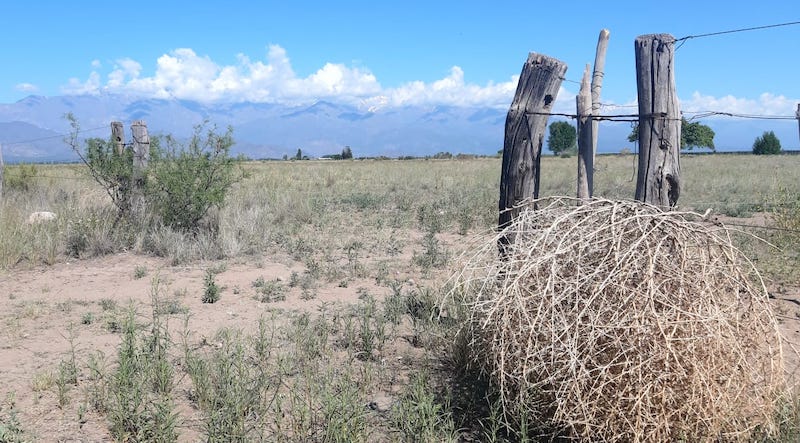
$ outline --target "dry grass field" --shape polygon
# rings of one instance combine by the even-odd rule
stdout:
[[[4,195],[0,205],[0,442],[33,441],[530,441],[548,431],[504,411],[490,382],[473,368],[461,332],[459,307],[439,304],[463,255],[479,240],[491,237],[497,220],[500,159],[247,162],[246,177],[231,190],[223,206],[210,212],[200,232],[186,233],[155,224],[142,228],[116,223],[110,199],[80,165],[7,166]],[[800,231],[800,156],[703,155],[682,157],[683,183],[678,209],[703,213],[710,208],[714,219],[738,228],[733,241],[762,273],[788,345],[800,337],[799,243]],[[600,156],[596,162],[595,195],[612,199],[632,198],[635,185],[635,156]],[[546,158],[542,162],[542,196],[574,195],[576,159]],[[800,435],[800,410],[792,397],[776,413],[777,431],[756,430],[742,439],[794,442]],[[57,214],[56,221],[28,224],[29,213],[48,210]],[[786,352],[790,374],[798,364],[791,352]]]

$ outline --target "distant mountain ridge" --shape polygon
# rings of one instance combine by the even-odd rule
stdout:
[[[186,100],[143,99],[134,97],[113,95],[87,96],[30,97],[11,104],[0,104],[0,141],[4,146],[7,159],[21,161],[74,160],[75,156],[59,138],[39,139],[69,132],[69,125],[63,116],[70,111],[79,121],[86,137],[108,137],[110,121],[123,121],[127,132],[133,120],[145,120],[151,133],[171,134],[177,137],[187,136],[195,125],[207,120],[223,128],[230,125],[234,128],[235,152],[254,158],[279,158],[285,154],[293,155],[299,147],[310,156],[318,156],[340,152],[344,146],[351,146],[356,156],[427,155],[442,151],[487,154],[493,153],[502,147],[505,110],[486,108],[428,107],[409,107],[377,110],[361,109],[355,106],[322,101],[308,105],[296,106],[264,103],[205,104]]]
[[[189,136],[195,125],[207,120],[221,128],[233,126],[235,143],[234,153],[254,158],[277,158],[294,155],[298,148],[311,157],[339,153],[344,146],[350,146],[355,156],[424,156],[442,152],[490,155],[502,149],[507,109],[438,105],[371,108],[324,101],[301,105],[250,102],[211,104],[185,100],[144,98],[132,96],[108,95],[53,96],[30,96],[11,104],[0,104],[0,140],[6,161],[74,161],[77,157],[62,140],[70,128],[63,115],[70,112],[80,121],[84,137],[109,137],[111,121],[123,121],[127,136],[132,120],[146,120],[151,134],[171,134],[178,138]],[[716,146],[726,150],[747,150],[762,130],[774,129],[788,150],[799,145],[795,139],[785,142],[784,138],[796,137],[796,124],[790,120],[787,124],[715,120],[711,125],[717,132]],[[626,139],[631,127],[625,123],[604,122],[600,127],[599,152],[617,152],[623,148],[634,149]]]

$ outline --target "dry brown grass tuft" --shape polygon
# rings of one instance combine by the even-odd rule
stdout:
[[[514,224],[481,246],[456,278],[456,288],[471,295],[472,354],[498,388],[507,416],[521,417],[583,441],[690,441],[747,439],[754,430],[771,433],[777,402],[784,389],[781,337],[762,279],[752,264],[732,243],[727,227],[705,223],[701,215],[687,212],[666,212],[638,202],[596,199],[582,206],[568,197],[536,201],[538,209],[524,209]],[[508,233],[516,237],[504,261],[498,258],[497,240]]]

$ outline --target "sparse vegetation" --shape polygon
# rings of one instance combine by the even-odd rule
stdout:
[[[27,189],[9,189],[0,211],[0,267],[12,275],[29,267],[125,251],[131,255],[119,272],[125,282],[162,273],[189,277],[169,284],[169,297],[138,294],[129,307],[129,292],[95,295],[86,308],[70,310],[49,299],[62,292],[57,286],[37,288],[34,299],[19,287],[5,293],[7,346],[17,346],[32,327],[63,317],[79,325],[74,357],[66,349],[51,358],[52,366],[36,370],[37,402],[52,409],[62,403],[64,436],[76,437],[81,427],[115,440],[295,441],[523,441],[539,434],[540,418],[503,410],[496,387],[477,370],[462,326],[467,314],[464,304],[440,302],[448,279],[475,235],[486,237],[496,223],[499,159],[448,159],[444,152],[439,160],[243,163],[247,178],[229,187],[224,200],[210,208],[193,231],[148,220],[145,226],[119,221],[111,198],[76,165],[39,166]],[[685,179],[680,208],[727,215],[774,214],[775,226],[794,230],[800,187],[800,157],[685,156],[681,161]],[[769,240],[783,250],[742,238],[739,246],[760,265],[783,270],[767,274],[768,282],[793,282],[796,240],[784,231]],[[596,194],[620,199],[633,195],[633,165],[629,156],[597,156]],[[542,159],[541,195],[573,194],[574,161],[549,156]],[[800,428],[796,403],[788,400],[778,413],[782,435],[764,433],[763,441],[791,441]],[[21,436],[15,441],[31,441],[26,405],[13,422],[9,408],[0,409],[0,430]],[[52,225],[28,226],[21,221],[33,210],[52,209],[60,215]],[[163,266],[145,262],[138,254],[164,257]],[[185,321],[183,332],[166,328],[175,318]],[[91,337],[103,336],[105,348],[94,347]],[[33,376],[24,383],[30,394]]]
[[[24,429],[19,421],[15,403],[14,395],[10,394],[0,406],[0,442],[7,443],[22,443],[30,441]]]

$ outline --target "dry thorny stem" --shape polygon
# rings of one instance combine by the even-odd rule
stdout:
[[[744,436],[755,427],[772,428],[775,403],[784,389],[781,337],[762,279],[752,264],[732,243],[730,232],[724,226],[705,222],[702,215],[686,212],[666,212],[639,202],[597,199],[583,204],[572,198],[551,198],[536,202],[537,209],[523,209],[513,224],[489,239],[464,260],[462,272],[454,278],[452,295],[459,294],[470,304],[472,344],[480,364],[497,385],[507,414],[525,413],[575,437],[603,441],[668,441],[676,438],[701,439]],[[515,238],[503,258],[498,258],[497,240],[510,234]]]

